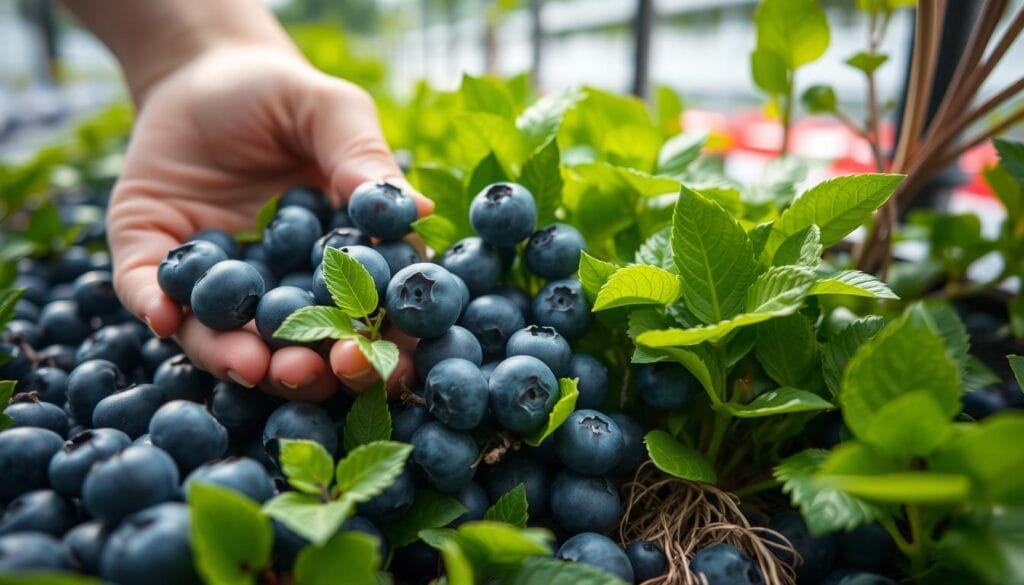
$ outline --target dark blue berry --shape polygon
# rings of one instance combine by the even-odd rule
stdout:
[[[38,318],[38,322],[42,330],[44,343],[51,344],[77,345],[87,338],[93,329],[88,322],[79,312],[77,303],[70,300],[58,300],[49,303],[42,308]]]
[[[296,401],[286,403],[275,409],[267,419],[262,434],[263,445],[271,459],[276,461],[279,450],[279,439],[304,439],[319,442],[332,456],[337,452],[338,442],[338,431],[327,412],[318,405]]]
[[[318,218],[306,208],[296,206],[280,207],[274,218],[264,229],[262,245],[267,263],[278,275],[309,268],[310,253],[315,243],[322,236],[322,227]]]
[[[583,475],[570,470],[563,470],[556,477],[551,487],[550,505],[553,517],[563,529],[571,533],[588,532],[605,532],[611,529],[618,520],[621,509],[621,502],[616,485],[609,479],[603,476]]]
[[[412,458],[425,472],[429,481],[436,489],[446,492],[456,492],[471,481],[475,471],[474,467],[479,451],[476,443],[472,436],[465,432],[449,429],[439,422],[428,422],[419,428],[410,440],[414,448]]]
[[[398,518],[412,506],[416,493],[413,475],[408,469],[402,473],[386,488],[380,493],[358,507],[359,513],[372,520],[380,521]]]
[[[40,532],[60,537],[78,521],[78,512],[73,503],[53,490],[42,489],[28,492],[18,497],[7,506],[0,517],[0,535],[22,532]]]
[[[268,291],[261,298],[257,307],[255,318],[257,330],[265,342],[273,349],[277,349],[291,345],[296,343],[276,337],[273,335],[290,314],[298,310],[316,304],[313,294],[307,290],[289,286],[282,286]]]
[[[142,384],[117,391],[113,394],[104,398],[97,403],[92,415],[92,422],[94,427],[106,427],[118,429],[124,432],[134,440],[147,432],[149,423],[153,415],[165,401],[165,396],[159,387],[153,384]]]
[[[199,321],[211,329],[224,330],[239,328],[254,317],[260,299],[266,290],[264,280],[256,270],[244,262],[235,260],[226,260],[215,265],[200,277],[192,291],[191,302],[192,309]]]
[[[496,501],[502,496],[522,483],[526,493],[528,505],[528,512],[531,517],[539,517],[547,511],[549,498],[550,478],[547,470],[543,464],[534,457],[521,453],[508,455],[496,464],[485,467],[482,482],[491,501]]]
[[[461,358],[469,361],[478,366],[482,363],[482,352],[480,345],[475,336],[463,327],[454,325],[438,337],[422,339],[418,342],[414,356],[415,369],[419,379],[424,380],[435,365],[444,360],[451,358]]]
[[[479,425],[483,419],[488,406],[488,385],[476,364],[462,358],[450,358],[442,361],[433,367],[426,379],[424,397],[429,412],[448,427],[459,430],[469,430]]]
[[[646,430],[639,422],[629,415],[620,412],[610,415],[619,427],[622,433],[624,441],[624,447],[623,454],[619,463],[614,470],[618,475],[631,477],[647,457],[647,452],[644,442]]]
[[[158,267],[157,280],[162,290],[172,299],[183,304],[190,304],[193,287],[196,282],[203,274],[217,263],[228,259],[228,254],[219,246],[206,240],[194,240],[185,243],[169,251]]]
[[[553,280],[567,277],[575,273],[578,269],[581,252],[586,248],[586,242],[580,233],[572,226],[560,223],[554,223],[538,230],[530,238],[526,245],[524,253],[524,260],[527,267],[533,273],[546,279]]]
[[[67,384],[68,374],[60,368],[44,366],[36,369],[24,376],[18,386],[18,392],[34,392],[40,400],[58,405],[63,405],[67,398]]]
[[[548,367],[542,361],[530,356],[515,356],[503,360],[494,370],[489,381],[489,399],[492,411],[500,424],[509,430],[527,433],[546,423],[548,416],[559,397],[559,388],[557,380]]]
[[[689,563],[690,569],[695,573],[704,577],[709,585],[764,585],[765,582],[758,565],[753,559],[744,552],[729,544],[719,543],[705,548],[697,552]]]
[[[486,491],[477,482],[471,482],[462,488],[455,496],[467,511],[451,522],[453,526],[457,526],[466,522],[473,521],[482,520],[490,504]]]
[[[394,240],[392,241],[382,242],[373,247],[385,258],[392,274],[396,273],[400,270],[410,265],[424,261],[422,257],[414,247],[404,240]]]
[[[476,336],[479,341],[485,357],[491,359],[505,356],[507,343],[511,335],[525,326],[522,314],[512,301],[504,297],[496,295],[485,295],[473,299],[466,308],[465,313],[460,320],[460,324]]]
[[[106,428],[97,428],[85,430],[72,436],[63,446],[61,450],[54,454],[48,465],[48,476],[50,484],[57,492],[69,497],[79,497],[85,478],[93,464],[107,459],[131,444],[131,439],[124,433],[116,429]]]
[[[398,187],[386,182],[367,182],[355,187],[348,201],[348,214],[353,224],[367,234],[385,240],[398,239],[412,231],[410,225],[417,217],[417,208],[414,200]]]
[[[66,414],[60,407],[50,403],[40,401],[34,393],[22,393],[14,396],[9,405],[4,408],[3,413],[13,419],[12,426],[16,428],[23,427],[35,427],[48,429],[62,436],[66,436],[70,425]]]
[[[273,480],[262,465],[255,460],[245,457],[233,457],[211,462],[199,466],[189,474],[184,483],[186,488],[193,483],[213,484],[230,489],[243,495],[258,503],[263,503],[273,497],[276,491]]]
[[[371,238],[355,227],[342,227],[332,229],[316,241],[313,245],[310,254],[310,266],[319,266],[322,260],[325,248],[328,247],[339,249],[348,246],[353,246],[357,245],[366,246],[371,246]]]
[[[157,369],[153,377],[153,383],[162,389],[166,401],[177,400],[187,400],[201,403],[206,401],[210,394],[214,383],[214,377],[194,366],[184,354],[178,354],[164,361]]]
[[[633,568],[636,581],[641,583],[664,574],[668,568],[668,561],[661,547],[653,541],[637,540],[630,543],[625,550]]]
[[[98,330],[85,339],[79,346],[76,353],[76,362],[80,364],[91,360],[100,359],[109,361],[115,364],[123,371],[132,372],[138,363],[141,341],[133,328],[122,325],[109,325]]]
[[[571,355],[571,349],[568,342],[554,328],[535,325],[530,325],[513,333],[506,345],[506,355],[510,357],[516,355],[528,355],[538,358],[548,366],[556,377],[565,377],[568,373]]]
[[[414,337],[427,338],[440,336],[457,321],[462,308],[462,299],[458,284],[454,277],[444,268],[434,264],[418,263],[409,266],[401,270],[393,276],[387,288],[385,302],[388,317],[401,331]]]
[[[577,384],[579,395],[576,404],[577,408],[600,408],[605,402],[608,395],[610,382],[607,369],[601,361],[591,355],[582,353],[573,353],[570,359],[567,377],[579,379]]]
[[[598,475],[610,471],[620,462],[625,449],[625,442],[623,434],[617,423],[610,417],[598,411],[585,409],[573,412],[557,430],[554,436],[558,453],[563,465],[581,474]]]
[[[88,521],[74,527],[63,536],[63,543],[70,551],[73,558],[84,573],[94,575],[99,572],[102,551],[110,532],[99,521]]]
[[[490,290],[496,285],[502,270],[500,257],[497,249],[477,237],[469,237],[458,241],[445,251],[441,257],[439,263],[464,281],[473,295],[480,295]]]
[[[73,567],[73,561],[67,547],[59,540],[50,535],[36,532],[21,532],[0,537],[0,573],[15,575],[20,572],[39,571],[70,571]],[[12,576],[12,582],[17,582],[17,578]]]
[[[163,363],[169,359],[178,355],[182,354],[182,349],[173,339],[153,337],[144,342],[140,350],[139,357],[141,363],[147,374],[152,376]]]
[[[75,420],[87,425],[91,425],[95,407],[101,400],[113,394],[127,385],[127,381],[121,370],[114,364],[106,360],[92,360],[78,365],[70,372],[67,382],[67,399],[71,413]]]
[[[149,433],[153,444],[167,452],[175,461],[184,475],[204,463],[223,457],[228,449],[228,431],[201,405],[191,401],[175,400],[161,406],[153,416],[149,424]]]
[[[532,308],[532,315],[537,324],[553,327],[569,341],[575,340],[583,336],[589,328],[592,319],[589,304],[578,280],[572,279],[564,279],[550,282],[542,288],[533,301]]]
[[[101,575],[105,580],[122,585],[199,585],[202,581],[196,572],[190,540],[190,518],[188,506],[175,502],[168,502],[148,508],[126,518],[109,536],[101,558]]]
[[[836,540],[833,535],[813,536],[809,531],[800,513],[795,511],[786,511],[773,516],[767,527],[782,535],[793,547],[802,559],[802,563],[798,564],[796,568],[797,581],[802,582],[815,582],[823,577],[832,569],[836,555]],[[783,561],[789,563],[793,561],[792,556],[786,552],[772,548],[773,552]]]
[[[311,186],[298,186],[290,189],[281,196],[278,203],[278,209],[293,206],[304,208],[314,214],[323,226],[330,224],[333,212],[330,200],[320,188]]]
[[[486,187],[475,196],[470,206],[470,221],[477,234],[485,241],[495,246],[513,246],[529,236],[534,229],[537,217],[536,205],[532,194],[521,185],[513,183],[496,183]]]
[[[216,245],[231,259],[238,259],[241,255],[241,250],[231,234],[221,229],[205,229],[193,234],[189,239],[191,241],[205,241]]]
[[[82,502],[91,516],[109,525],[116,525],[124,517],[157,504],[174,500],[179,496],[179,473],[172,458],[165,451],[153,446],[133,445],[94,465],[87,474],[82,489]]]
[[[640,399],[647,405],[660,410],[669,410],[682,409],[691,406],[702,391],[699,381],[685,368],[679,364],[663,362],[644,365],[637,373],[636,382],[637,393]]]
[[[634,576],[631,564],[625,552],[609,538],[593,532],[584,532],[567,539],[558,550],[555,556],[560,559],[568,561],[584,563],[605,570],[629,583],[634,583]]]
[[[83,274],[77,278],[73,284],[74,288],[74,300],[77,304],[80,312],[87,317],[99,317],[111,314],[118,310],[121,306],[113,287],[112,274],[107,271],[92,271]]]

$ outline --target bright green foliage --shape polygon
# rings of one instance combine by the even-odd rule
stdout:
[[[548,417],[547,423],[526,437],[526,442],[532,446],[538,446],[558,428],[569,416],[574,410],[579,395],[577,378],[559,378],[559,385],[560,396]]]
[[[717,478],[714,468],[700,452],[680,442],[667,432],[659,430],[649,431],[644,440],[648,453],[653,463],[661,470],[673,476],[693,481],[708,483],[715,483]]]
[[[343,443],[346,450],[350,451],[358,446],[375,441],[390,440],[392,429],[391,415],[387,405],[387,397],[385,388],[380,384],[361,393],[356,399],[346,417],[343,433]]]
[[[667,305],[677,300],[681,293],[681,284],[678,276],[662,268],[654,266],[633,265],[616,270],[604,283],[596,297],[593,307],[593,311],[598,311],[625,306],[649,304]]]
[[[504,494],[485,511],[484,519],[489,521],[502,522],[521,528],[525,528],[528,520],[528,500],[524,484],[519,484]]]
[[[259,505],[231,490],[217,486],[199,483],[189,486],[188,501],[191,514],[191,540],[197,568],[206,582],[227,585],[242,585],[255,583],[262,570],[270,564],[273,535],[270,520],[262,514]]]
[[[294,571],[294,581],[296,585],[331,585],[339,582],[339,577],[344,576],[344,583],[355,585],[374,585],[378,584],[377,575],[381,562],[378,545],[373,537],[359,532],[340,532],[321,545],[308,546],[301,551],[296,560]]]
[[[316,341],[326,338],[341,339],[356,333],[352,320],[344,311],[335,307],[315,306],[302,308],[290,314],[274,333],[274,337],[305,343]]]
[[[465,507],[454,497],[431,490],[418,490],[412,506],[398,517],[383,524],[381,528],[387,536],[388,540],[393,546],[400,547],[418,540],[418,533],[424,530],[439,528],[447,525],[466,512]]]

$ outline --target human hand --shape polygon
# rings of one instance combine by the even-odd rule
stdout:
[[[261,385],[268,392],[288,398],[318,401],[335,392],[338,378],[357,391],[378,379],[353,342],[340,341],[322,355],[307,347],[287,347],[272,353],[252,326],[232,331],[212,331],[163,293],[156,280],[156,269],[168,251],[200,229],[219,228],[232,232],[252,227],[258,210],[268,199],[294,185],[322,185],[335,203],[345,199],[355,186],[367,180],[387,180],[408,188],[382,136],[373,101],[361,88],[318,72],[290,46],[225,45],[205,52],[146,87],[120,178],[111,199],[108,218],[109,241],[114,262],[115,287],[124,305],[160,336],[174,335],[197,366],[247,386]],[[389,335],[404,350],[390,385],[395,386],[413,376],[409,353],[416,342],[398,333]],[[415,194],[420,214],[430,213],[431,202]]]

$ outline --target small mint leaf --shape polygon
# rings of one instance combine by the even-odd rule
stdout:
[[[290,439],[281,439],[280,444],[280,452],[279,459],[282,469],[290,485],[297,490],[313,495],[322,495],[330,488],[334,475],[334,463],[333,459],[323,446],[314,441]]]
[[[574,410],[579,395],[578,390],[578,378],[560,378],[559,383],[560,397],[553,407],[546,424],[526,437],[526,442],[532,446],[538,446],[564,422]]]
[[[188,503],[191,514],[190,530],[197,569],[206,582],[232,584],[252,583],[262,570],[270,564],[273,532],[269,518],[263,515],[258,504],[231,490],[219,486],[194,482],[189,486]]]
[[[302,308],[290,314],[274,333],[274,337],[302,343],[308,343],[328,338],[339,339],[355,335],[356,333],[349,316],[337,307],[311,306]]]
[[[528,521],[528,500],[524,484],[520,483],[497,499],[498,500],[485,511],[484,520],[502,522],[521,528],[525,528]]]
[[[377,441],[385,441],[391,439],[392,425],[390,413],[387,404],[387,397],[383,383],[378,383],[358,396],[346,416],[343,434],[343,443],[346,450],[350,451],[361,445]]]
[[[361,336],[355,336],[354,338],[364,356],[369,361],[383,381],[387,381],[397,366],[399,358],[399,350],[396,344],[390,341],[384,340],[378,340],[372,341]]]
[[[261,232],[274,220],[278,210],[280,201],[280,197],[276,196],[270,199],[261,207],[257,213],[256,220],[257,230]]]
[[[335,304],[350,317],[359,319],[368,316],[377,309],[379,298],[373,278],[358,260],[339,250],[329,246],[324,249],[323,270],[326,285]]]
[[[412,451],[412,445],[389,441],[375,441],[355,448],[338,463],[336,470],[337,489],[340,491],[342,500],[354,503],[364,503],[380,493],[392,484],[397,476],[402,473],[405,463]]]

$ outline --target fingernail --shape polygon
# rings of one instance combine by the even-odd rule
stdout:
[[[163,338],[163,336],[158,333],[153,326],[150,318],[147,314],[144,318],[144,321],[147,326],[154,336],[158,338]]]
[[[305,378],[301,381],[296,384],[290,383],[284,380],[280,380],[280,384],[292,390],[304,389],[310,386],[315,382],[317,378],[315,374],[311,374]]]
[[[247,381],[241,376],[236,372],[232,370],[228,370],[227,375],[233,382],[247,388],[252,388],[256,385]]]

